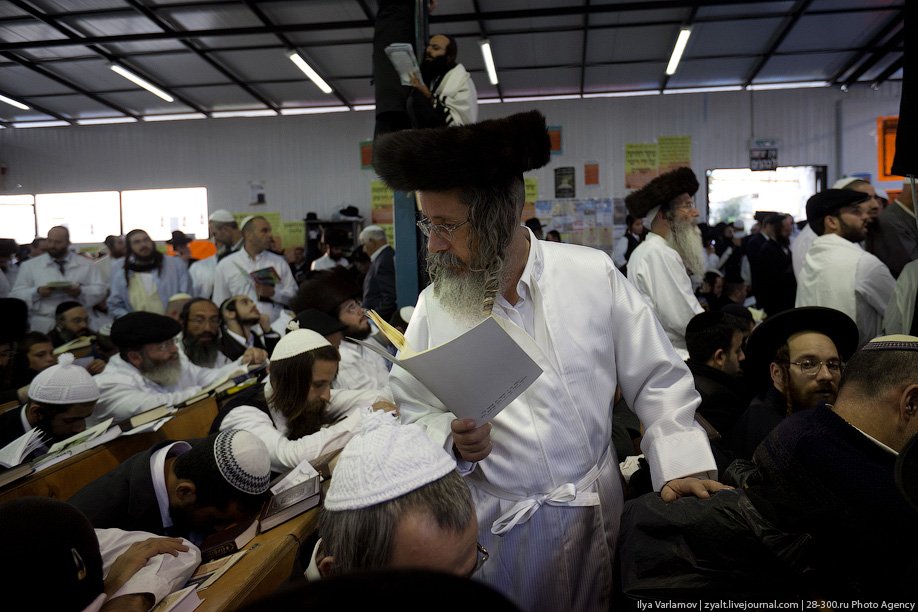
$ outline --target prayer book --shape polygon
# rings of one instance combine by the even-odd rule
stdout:
[[[189,586],[168,595],[153,608],[151,612],[190,612],[197,608],[202,602],[197,593],[196,586]]]
[[[72,352],[79,349],[89,348],[94,340],[94,336],[81,336],[54,349],[53,352],[54,355],[60,355],[67,352]]]
[[[137,414],[132,417],[121,422],[118,425],[122,431],[128,431],[154,421],[161,419],[174,413],[176,409],[166,405],[160,405]]]
[[[399,76],[402,85],[411,85],[411,77],[414,73],[420,76],[420,71],[413,46],[407,43],[393,43],[384,48],[386,53]]]
[[[272,267],[269,266],[252,272],[248,274],[256,284],[275,286],[280,281],[280,277],[276,270]]]
[[[242,550],[258,533],[259,522],[256,518],[249,524],[236,525],[211,535],[204,540],[201,547],[201,554],[202,562],[208,562]]]
[[[215,582],[246,554],[247,550],[240,550],[234,554],[207,562],[203,562],[195,571],[185,586],[194,586],[198,592],[204,590]],[[257,520],[253,524],[257,527]]]
[[[52,281],[45,284],[50,288],[60,290],[67,289],[74,286],[76,283],[69,281]]]
[[[49,450],[49,454],[59,453],[65,451],[70,451],[74,454],[95,446],[92,442],[101,437],[105,437],[105,441],[112,439],[121,433],[119,428],[113,428],[117,431],[117,435],[110,435],[109,430],[114,419],[110,418],[75,435],[54,444]]]
[[[359,343],[404,369],[421,382],[450,411],[461,419],[472,419],[478,424],[489,421],[521,394],[541,375],[542,370],[504,328],[506,324],[491,316],[458,337],[442,345],[418,352],[408,345],[403,335],[372,311],[367,314],[399,351],[397,358],[375,344],[349,338],[348,340]]]
[[[24,463],[14,467],[0,471],[0,488],[5,486],[27,476],[33,472],[34,472],[34,467],[28,463]]]
[[[43,447],[45,435],[41,429],[33,428],[0,449],[0,466],[7,468],[11,468],[20,464],[33,452],[37,449]]]
[[[259,519],[261,534],[303,513],[319,504],[321,496],[321,479],[317,472],[313,477],[307,479],[272,496],[267,503]]]

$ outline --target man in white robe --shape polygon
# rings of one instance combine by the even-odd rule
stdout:
[[[611,599],[614,547],[623,500],[616,458],[610,451],[611,407],[617,384],[646,426],[643,449],[651,466],[654,487],[668,500],[691,494],[706,496],[723,486],[703,478],[716,472],[707,438],[692,420],[699,401],[689,370],[675,352],[647,304],[601,251],[575,245],[540,242],[520,223],[524,198],[522,172],[546,165],[550,155],[544,117],[535,111],[465,127],[397,132],[376,139],[374,168],[393,189],[417,191],[423,218],[419,225],[428,237],[428,265],[433,283],[421,296],[406,333],[408,344],[419,351],[451,340],[490,314],[505,320],[510,334],[544,370],[535,383],[488,423],[458,420],[417,380],[395,365],[390,380],[404,422],[423,423],[430,437],[452,453],[473,494],[479,521],[479,539],[492,557],[475,575],[514,600],[524,610],[607,610]]]
[[[866,193],[850,190],[830,189],[812,196],[807,203],[807,218],[817,237],[808,251],[799,277],[795,306],[824,306],[842,311],[857,323],[861,345],[881,334],[884,314],[895,290],[896,283],[886,265],[875,256],[865,251],[857,244],[866,238],[866,212],[860,204],[870,198]]]
[[[693,291],[686,267],[697,268],[692,262],[699,252],[700,243],[695,222],[699,214],[692,199],[698,188],[698,181],[690,168],[679,168],[655,178],[644,187],[626,197],[626,203],[632,216],[644,219],[644,224],[649,230],[643,242],[636,247],[629,260],[628,278],[648,301],[677,353],[683,359],[689,359],[685,338],[685,329],[692,317],[704,311]]]

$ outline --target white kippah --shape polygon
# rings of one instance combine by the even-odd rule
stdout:
[[[446,451],[431,440],[419,424],[400,425],[388,412],[376,411],[365,416],[355,435],[340,454],[325,501],[325,508],[331,511],[350,510],[364,508],[397,498],[443,477],[456,469],[456,462]]]
[[[870,182],[864,179],[854,176],[847,176],[839,179],[832,185],[832,189],[845,189],[849,185],[854,182],[858,181],[865,182]]]
[[[653,221],[659,212],[661,208],[659,205],[652,208],[642,220],[642,224],[646,229],[650,230]]]
[[[82,367],[73,364],[74,356],[70,353],[63,353],[58,358],[58,363],[38,373],[29,386],[28,395],[30,399],[40,403],[55,404],[69,404],[93,402],[99,400],[100,394],[97,384],[87,370]]]
[[[410,320],[414,312],[415,308],[414,306],[404,306],[399,309],[399,315],[405,323],[410,323]]]
[[[231,223],[235,222],[235,219],[231,212],[221,209],[219,209],[212,212],[207,220],[219,223]]]
[[[277,361],[285,359],[325,346],[332,346],[330,342],[323,336],[312,330],[306,329],[294,329],[283,336],[275,347],[271,357],[271,361]]]
[[[192,296],[186,293],[176,293],[171,296],[168,300],[168,304],[176,301],[185,300],[191,300]]]
[[[265,492],[269,489],[271,471],[269,451],[262,440],[248,431],[231,429],[221,432],[216,438],[214,444],[215,461],[221,474],[230,485],[247,494],[257,495]]]
[[[244,218],[240,221],[239,228],[240,230],[244,230],[245,226],[251,221],[255,218],[255,215],[249,215]]]

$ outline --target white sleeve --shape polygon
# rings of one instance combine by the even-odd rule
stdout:
[[[376,402],[383,399],[390,399],[383,393],[376,389],[339,389],[333,388],[331,391],[331,398],[328,406],[326,412],[329,418],[334,422],[344,417],[348,416],[356,410],[364,409],[371,406]]]
[[[616,267],[620,269],[626,265],[627,261],[624,254],[627,252],[628,242],[626,235],[623,235],[618,238],[614,245],[612,255],[612,259]]]
[[[911,262],[904,267],[897,280],[894,294],[886,310],[884,321],[884,334],[909,334],[916,305],[916,292],[918,292],[918,262]]]
[[[198,386],[187,387],[173,393],[157,393],[148,388],[141,388],[125,380],[114,380],[103,377],[104,373],[95,378],[100,390],[100,398],[95,407],[91,416],[87,420],[87,426],[101,422],[110,417],[114,417],[114,422],[118,423],[146,410],[162,405],[174,405],[201,393],[202,387]]]
[[[10,297],[18,299],[26,303],[31,309],[34,304],[39,301],[40,297],[37,292],[38,287],[34,278],[32,270],[34,266],[26,265],[21,265],[19,272],[10,292]]]
[[[272,298],[274,302],[287,306],[295,297],[298,290],[297,284],[293,276],[290,266],[284,261],[280,266],[279,274],[280,280],[275,289],[275,296]]]
[[[363,412],[357,412],[338,423],[325,427],[314,433],[295,440],[289,440],[275,427],[269,415],[257,408],[250,406],[238,406],[226,414],[220,426],[221,431],[232,429],[244,429],[252,433],[264,442],[270,452],[272,471],[283,472],[293,468],[303,461],[310,461],[324,454],[343,447],[350,439],[363,417]]]
[[[638,286],[644,289],[664,329],[671,337],[684,338],[686,326],[695,315],[701,313],[703,309],[691,289],[691,282],[678,255],[673,252],[673,257],[669,257],[665,251],[656,256],[644,258],[645,268],[635,271],[643,280]]]
[[[81,289],[80,300],[89,311],[107,295],[108,287],[103,283],[101,275],[97,267],[90,262],[86,261],[88,273],[85,283],[81,284]]]
[[[151,593],[157,603],[170,593],[182,587],[200,563],[200,550],[185,539],[183,544],[188,547],[188,551],[179,553],[175,556],[164,554],[155,556],[117,591],[111,598],[125,595],[143,593]],[[135,543],[158,537],[150,533],[138,531],[125,531],[118,529],[96,529],[95,533],[99,541],[103,564],[103,574],[107,576],[115,560]]]
[[[887,266],[880,260],[874,256],[867,254],[859,259],[856,272],[856,294],[873,308],[882,318],[895,292],[896,286],[896,281],[892,276]]]

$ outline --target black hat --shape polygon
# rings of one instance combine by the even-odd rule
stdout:
[[[842,208],[853,206],[870,199],[869,194],[846,189],[829,189],[809,197],[806,206],[807,221],[812,225],[815,223],[821,227],[819,223],[827,216],[832,215]]]
[[[20,341],[22,339],[29,327],[28,314],[28,306],[24,301],[14,298],[0,298],[0,319],[3,323],[0,326],[0,343],[11,343]]]
[[[59,303],[55,310],[55,318],[74,308],[83,307],[83,304],[77,301],[71,300],[70,300]]]
[[[161,342],[174,338],[181,330],[181,326],[178,321],[166,316],[142,311],[127,314],[115,320],[112,325],[110,337],[114,345],[123,350],[142,347],[143,345]]]
[[[337,319],[339,307],[346,301],[351,299],[362,300],[362,289],[354,280],[349,270],[338,266],[330,270],[325,270],[315,273],[301,284],[296,297],[291,305],[298,312],[310,309],[316,309],[332,317]]]
[[[857,349],[859,338],[857,326],[849,316],[835,309],[816,306],[807,306],[787,310],[769,317],[752,331],[746,345],[744,370],[753,381],[764,384],[768,378],[768,366],[773,361],[778,350],[792,335],[802,332],[814,332],[824,334],[832,340],[842,360],[847,361]]]
[[[652,180],[640,189],[626,196],[625,202],[629,212],[636,218],[644,218],[654,207],[664,206],[683,193],[693,196],[698,191],[699,183],[694,173],[689,167],[681,167],[658,176]]]
[[[707,311],[695,315],[690,320],[685,331],[685,336],[704,331],[724,322],[724,313],[720,311]]]
[[[298,324],[298,329],[307,329],[312,330],[323,336],[328,336],[336,332],[343,331],[348,327],[339,321],[340,320],[314,308],[311,308],[298,313],[296,317]]]
[[[508,179],[545,165],[550,160],[550,142],[543,115],[536,110],[464,126],[429,129],[403,130],[378,137],[373,146],[373,166],[380,177],[391,189],[403,191],[445,191],[460,187],[484,187],[505,184]]]
[[[725,314],[738,318],[750,323],[754,323],[754,318],[750,310],[746,307],[740,304],[734,303],[728,303],[721,307],[720,311]],[[738,282],[743,282],[741,278]]]
[[[352,205],[346,207],[339,210],[339,214],[344,217],[351,217],[360,218],[360,212],[358,208]]]
[[[183,246],[188,244],[193,241],[187,235],[177,229],[172,232],[172,238],[165,243],[174,246]]]
[[[10,257],[16,254],[18,250],[18,245],[14,239],[6,238],[0,238],[0,256],[8,256]]]

